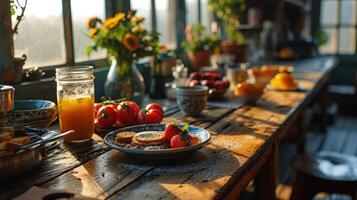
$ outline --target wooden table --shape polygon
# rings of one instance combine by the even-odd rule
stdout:
[[[173,110],[163,121],[168,122],[189,123],[209,130],[213,135],[209,144],[190,157],[172,161],[155,162],[136,160],[114,150],[110,150],[103,143],[101,136],[95,135],[90,143],[73,145],[61,143],[58,147],[48,150],[47,156],[41,165],[26,175],[0,185],[0,199],[6,199],[20,194],[35,185],[45,188],[54,189],[64,189],[87,196],[102,199],[219,199],[224,198],[229,199],[236,198],[245,189],[249,182],[255,179],[257,198],[264,199],[274,199],[277,180],[276,166],[278,158],[279,142],[291,127],[296,126],[299,118],[305,109],[323,89],[327,82],[329,74],[336,64],[336,60],[331,57],[323,57],[294,63],[296,76],[303,91],[287,92],[266,91],[262,97],[255,106],[244,105],[236,109],[215,107],[209,106],[202,117],[196,118],[184,116],[181,112]]]

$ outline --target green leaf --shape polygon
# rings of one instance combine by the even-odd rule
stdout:
[[[189,125],[186,124],[186,125],[181,128],[181,131],[185,133],[188,133],[189,131]]]

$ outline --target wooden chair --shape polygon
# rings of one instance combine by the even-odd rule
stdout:
[[[306,155],[298,157],[298,158],[295,164],[297,171],[296,179],[293,188],[292,194],[289,200],[310,200],[319,192],[344,194],[349,195],[355,200],[357,200],[357,157],[333,152],[320,152],[315,155]]]

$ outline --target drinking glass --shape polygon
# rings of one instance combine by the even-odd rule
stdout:
[[[62,132],[72,130],[76,131],[72,134],[64,136],[64,141],[69,142],[81,142],[89,140],[92,136],[94,132],[94,85],[93,66],[78,67],[72,67],[56,68],[57,95],[57,99],[59,115],[60,128]]]

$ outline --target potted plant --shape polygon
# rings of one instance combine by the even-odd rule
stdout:
[[[220,39],[215,35],[210,35],[206,34],[205,29],[205,27],[201,24],[195,24],[191,26],[190,25],[186,27],[185,32],[186,36],[186,40],[182,41],[182,46],[187,50],[189,58],[193,67],[196,69],[199,67],[205,66],[209,66],[210,64],[210,57],[211,55],[219,46]]]
[[[246,8],[245,0],[209,0],[209,4],[212,9],[216,12],[216,15],[224,24],[225,31],[227,35],[227,40],[221,42],[221,47],[222,53],[226,54],[235,55],[235,62],[242,62],[246,60],[247,45],[245,43],[245,39],[241,32],[237,30],[240,24],[239,18]]]
[[[4,12],[3,14],[4,18],[9,18],[2,21],[5,22],[0,24],[1,29],[3,29],[2,35],[0,38],[0,82],[6,84],[12,84],[20,82],[22,77],[22,70],[26,60],[26,55],[22,55],[22,57],[14,57],[13,36],[18,33],[18,29],[20,22],[24,19],[24,15],[26,8],[27,4],[27,0],[22,1],[21,5],[19,1],[10,0],[9,2],[3,4],[0,8],[0,12]],[[16,22],[14,28],[8,26],[6,22],[7,20],[11,21],[11,16],[16,16]]]
[[[135,17],[136,11],[130,10],[127,14],[123,13],[119,13],[114,16],[104,21],[96,17],[90,18],[88,22],[89,34],[89,38],[91,38],[94,44],[87,47],[87,54],[90,55],[90,53],[98,48],[106,49],[111,59],[111,67],[108,74],[104,89],[106,97],[114,99],[124,98],[129,98],[139,103],[143,100],[145,89],[143,78],[135,66],[135,62],[144,57],[156,55],[159,48],[158,38],[159,34],[155,32],[148,31],[142,27],[142,24],[145,19],[144,17]]]

